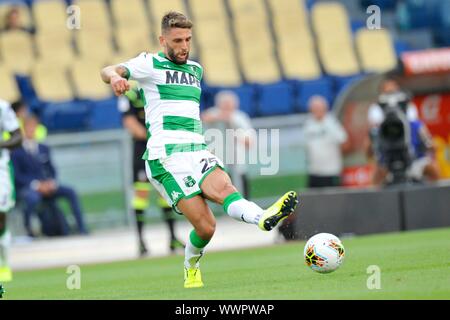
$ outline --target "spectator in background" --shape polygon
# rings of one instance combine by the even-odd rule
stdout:
[[[229,129],[235,130],[235,141],[231,143],[224,140],[225,146],[217,146],[218,148],[223,147],[220,151],[225,152],[224,156],[228,154],[239,155],[246,154],[247,150],[251,147],[254,141],[255,132],[248,115],[239,109],[239,97],[232,91],[225,90],[216,94],[215,99],[215,106],[209,108],[201,114],[201,119],[205,124],[209,124],[213,127],[222,131],[224,139],[226,136],[226,130]],[[245,163],[239,163],[235,160],[233,164],[225,163],[231,170],[232,175],[232,179],[236,184],[238,189],[243,190],[243,194],[245,198],[249,198],[250,189],[248,177],[246,173],[247,167]]]
[[[77,195],[73,189],[58,183],[55,170],[50,157],[50,150],[48,146],[38,143],[35,138],[36,129],[39,123],[37,118],[33,115],[29,114],[24,118],[24,140],[21,148],[15,149],[12,155],[12,159],[15,172],[15,181],[17,193],[20,200],[24,202],[24,226],[29,236],[34,236],[31,226],[31,217],[35,214],[37,209],[44,201],[49,202],[54,206],[57,199],[62,198],[67,200],[69,204],[80,234],[87,234],[82,212]]]
[[[1,31],[9,31],[16,30],[23,31],[31,33],[34,33],[34,29],[30,27],[26,27],[21,17],[19,7],[15,6],[11,6],[11,7],[6,13],[4,17],[2,17],[2,26]]]
[[[306,121],[304,127],[304,133],[308,163],[309,187],[331,187],[340,185],[340,176],[343,166],[342,153],[342,149],[347,139],[347,135],[344,129],[335,117],[328,113],[328,102],[324,97],[316,95],[309,99],[308,104],[310,115]]]
[[[29,110],[27,106],[23,100],[19,100],[12,103],[12,108],[16,114],[17,117],[19,121],[20,126],[23,132],[23,126],[24,120],[29,113]],[[46,139],[47,135],[47,129],[43,124],[39,123],[37,127],[36,126],[35,138],[38,142],[42,142]]]

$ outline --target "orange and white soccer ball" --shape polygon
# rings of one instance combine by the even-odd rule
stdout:
[[[329,273],[338,269],[343,263],[345,256],[345,250],[343,245],[339,238],[329,233],[319,233],[310,238],[307,242],[304,249],[304,258],[307,265],[314,271],[321,273]]]

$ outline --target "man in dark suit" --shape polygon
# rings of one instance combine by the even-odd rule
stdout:
[[[77,195],[73,189],[67,186],[61,185],[57,182],[56,175],[56,171],[51,161],[49,147],[36,141],[35,136],[36,129],[39,123],[38,119],[33,115],[29,115],[25,118],[24,125],[24,139],[22,147],[16,149],[12,154],[12,159],[15,171],[15,183],[19,199],[23,201],[24,205],[24,224],[27,232],[30,236],[34,236],[31,227],[31,218],[38,208],[44,201],[55,209],[57,198],[63,198],[67,200],[76,221],[79,233],[86,235],[87,231],[83,220],[83,216]]]

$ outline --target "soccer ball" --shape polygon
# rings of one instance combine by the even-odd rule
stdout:
[[[320,273],[329,273],[338,269],[343,262],[345,255],[345,250],[339,238],[329,233],[319,233],[310,238],[307,242],[304,249],[304,258],[307,265],[313,270]]]

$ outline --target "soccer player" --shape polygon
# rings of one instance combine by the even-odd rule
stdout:
[[[127,97],[123,96],[119,98],[118,105],[119,110],[122,114],[122,122],[124,126],[133,137],[133,171],[134,187],[133,210],[135,215],[139,245],[139,256],[147,255],[148,251],[143,235],[143,229],[145,222],[145,210],[149,205],[149,198],[150,184],[148,181],[145,170],[145,163],[141,158],[146,149],[147,135],[147,131],[145,125],[145,115],[144,106],[141,94],[136,83],[131,90],[135,96],[127,95]],[[158,198],[158,204],[163,212],[163,216],[170,232],[170,242],[169,247],[172,253],[178,248],[184,248],[184,244],[175,237],[175,221],[174,214],[172,209],[163,198]]]
[[[159,40],[163,51],[155,54],[143,52],[135,58],[121,64],[106,67],[100,72],[104,82],[110,84],[115,94],[120,96],[130,89],[129,79],[139,81],[142,87],[146,101],[145,109],[148,134],[147,150],[143,156],[146,166],[147,176],[154,186],[177,212],[183,214],[193,226],[186,244],[184,266],[184,288],[203,287],[199,265],[199,261],[215,231],[216,222],[212,212],[205,201],[207,199],[222,205],[226,213],[237,220],[256,225],[264,231],[272,230],[279,222],[294,212],[298,200],[295,191],[289,191],[270,207],[264,210],[254,203],[244,199],[234,186],[225,171],[222,161],[207,150],[201,124],[199,105],[201,90],[200,82],[203,74],[202,65],[188,59],[192,37],[192,22],[183,14],[171,11],[163,16],[161,24],[161,33]]]
[[[6,214],[15,206],[15,194],[14,187],[13,168],[10,159],[9,150],[20,145],[22,140],[21,130],[20,129],[19,124],[14,112],[8,102],[0,100],[0,282],[12,281],[12,272],[8,263],[8,253],[10,245],[11,237],[6,224]],[[9,133],[9,140],[4,140],[2,139],[4,131]]]

